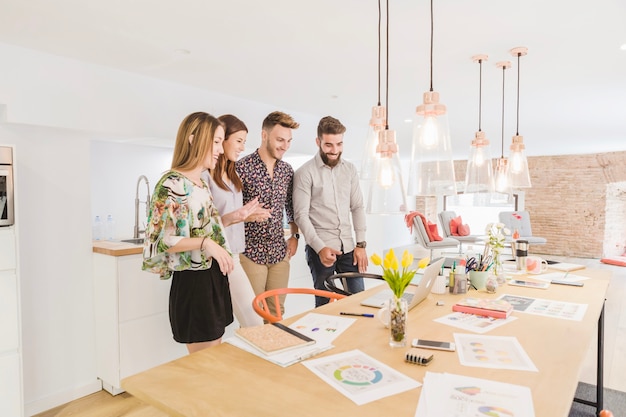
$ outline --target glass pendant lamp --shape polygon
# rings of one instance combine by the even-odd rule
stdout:
[[[481,128],[482,102],[482,62],[488,59],[488,55],[477,55],[471,58],[479,64],[479,120],[478,131],[476,132],[470,148],[470,155],[467,164],[465,183],[465,193],[479,193],[483,192],[492,193],[494,189],[493,169],[491,160],[489,142]]]
[[[503,153],[504,151],[504,119],[505,102],[504,98],[505,90],[505,70],[511,67],[511,63],[509,61],[497,62],[497,67],[502,68],[502,120],[501,145],[501,157],[496,160],[495,175],[494,187],[496,192],[504,194],[508,194],[511,193],[510,179],[509,177],[508,162]]]
[[[378,140],[379,132],[383,130],[386,117],[386,111],[385,107],[381,105],[381,24],[382,17],[381,4],[381,0],[378,0],[378,64],[377,68],[378,78],[378,101],[376,106],[372,107],[372,115],[370,119],[365,146],[361,162],[360,178],[366,182],[366,188],[365,193],[369,193],[369,181],[375,180],[378,155],[376,151]]]
[[[531,183],[527,158],[525,154],[525,147],[523,141],[523,136],[519,135],[519,102],[520,80],[520,57],[527,54],[527,48],[523,47],[517,47],[510,51],[512,55],[517,57],[518,61],[517,97],[517,116],[516,135],[513,137],[510,149],[509,166],[508,165],[511,188],[527,188],[531,187]]]
[[[366,213],[371,214],[405,214],[407,210],[405,191],[402,176],[395,131],[389,130],[388,119],[388,111],[383,111],[385,119],[385,129],[378,130],[375,162],[375,178],[369,182],[369,190],[367,194]],[[382,110],[388,110],[389,80],[389,1],[387,0],[386,7],[386,87],[385,106]],[[379,17],[380,15],[380,0],[379,1]],[[377,110],[375,106],[373,113]]]
[[[430,91],[423,93],[423,103],[416,108],[416,115],[413,130],[413,138],[408,189],[407,195],[418,196],[456,195],[456,183],[447,115],[446,106],[439,102],[439,94],[433,90],[433,1],[431,0],[431,31],[430,54]]]

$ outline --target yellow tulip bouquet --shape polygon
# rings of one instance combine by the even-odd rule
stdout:
[[[407,303],[402,298],[404,291],[410,283],[417,271],[413,269],[409,269],[413,263],[413,255],[406,250],[404,252],[401,261],[401,269],[393,249],[390,249],[383,260],[378,254],[373,254],[370,259],[374,265],[382,266],[383,272],[383,278],[388,284],[394,295],[394,300],[390,300],[389,307],[389,317],[390,339],[389,343],[393,347],[400,347],[405,346],[406,342],[407,308]],[[419,261],[418,266],[420,269],[426,267],[429,262],[429,258],[424,258]]]
[[[408,269],[413,264],[414,256],[406,250],[403,253],[401,261],[402,268],[400,271],[398,260],[393,249],[390,249],[383,260],[378,254],[373,254],[370,259],[375,266],[382,266],[383,272],[383,278],[388,284],[393,293],[396,298],[401,298],[405,290],[413,278],[417,271]],[[428,257],[421,259],[418,263],[418,268],[425,268],[429,263],[430,259]]]

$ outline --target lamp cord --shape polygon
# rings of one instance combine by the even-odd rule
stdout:
[[[387,0],[386,5],[386,92],[385,105],[386,109],[385,118],[385,130],[388,130],[389,126],[388,121],[389,109],[388,105],[389,77],[389,0]]]
[[[381,4],[381,0],[378,0],[378,69],[378,106],[382,105],[381,104],[381,27],[382,17]]]
[[[502,85],[502,118],[501,122],[502,126],[501,133],[501,158],[502,160],[504,158],[503,154],[504,142],[504,121],[505,97],[505,75],[506,65],[503,65],[502,70],[503,68]]]
[[[434,27],[433,0],[431,0],[430,5],[430,18],[431,22],[430,41],[430,92],[434,91],[433,88],[433,45]]]
[[[517,53],[518,62],[518,66],[517,87],[517,113],[516,132],[516,136],[519,136],[519,101],[520,81],[520,59],[521,53]]]
[[[478,59],[479,65],[479,125],[478,130],[480,133],[481,129],[482,109],[482,59]]]

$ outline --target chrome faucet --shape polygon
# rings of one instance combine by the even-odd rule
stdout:
[[[139,238],[139,234],[145,232],[145,228],[142,230],[139,229],[139,206],[141,202],[139,199],[139,187],[142,179],[145,181],[147,193],[145,202],[146,206],[146,220],[149,215],[150,194],[149,183],[147,177],[142,175],[138,178],[136,186],[135,207],[135,214],[134,231],[133,238]]]

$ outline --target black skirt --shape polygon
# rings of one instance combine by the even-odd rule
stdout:
[[[180,343],[193,343],[210,341],[218,339],[223,336],[226,327],[233,322],[232,303],[227,276],[221,273],[218,263],[214,261],[210,269],[206,270],[193,270],[177,271],[173,273],[169,302],[169,316],[174,339]]]

